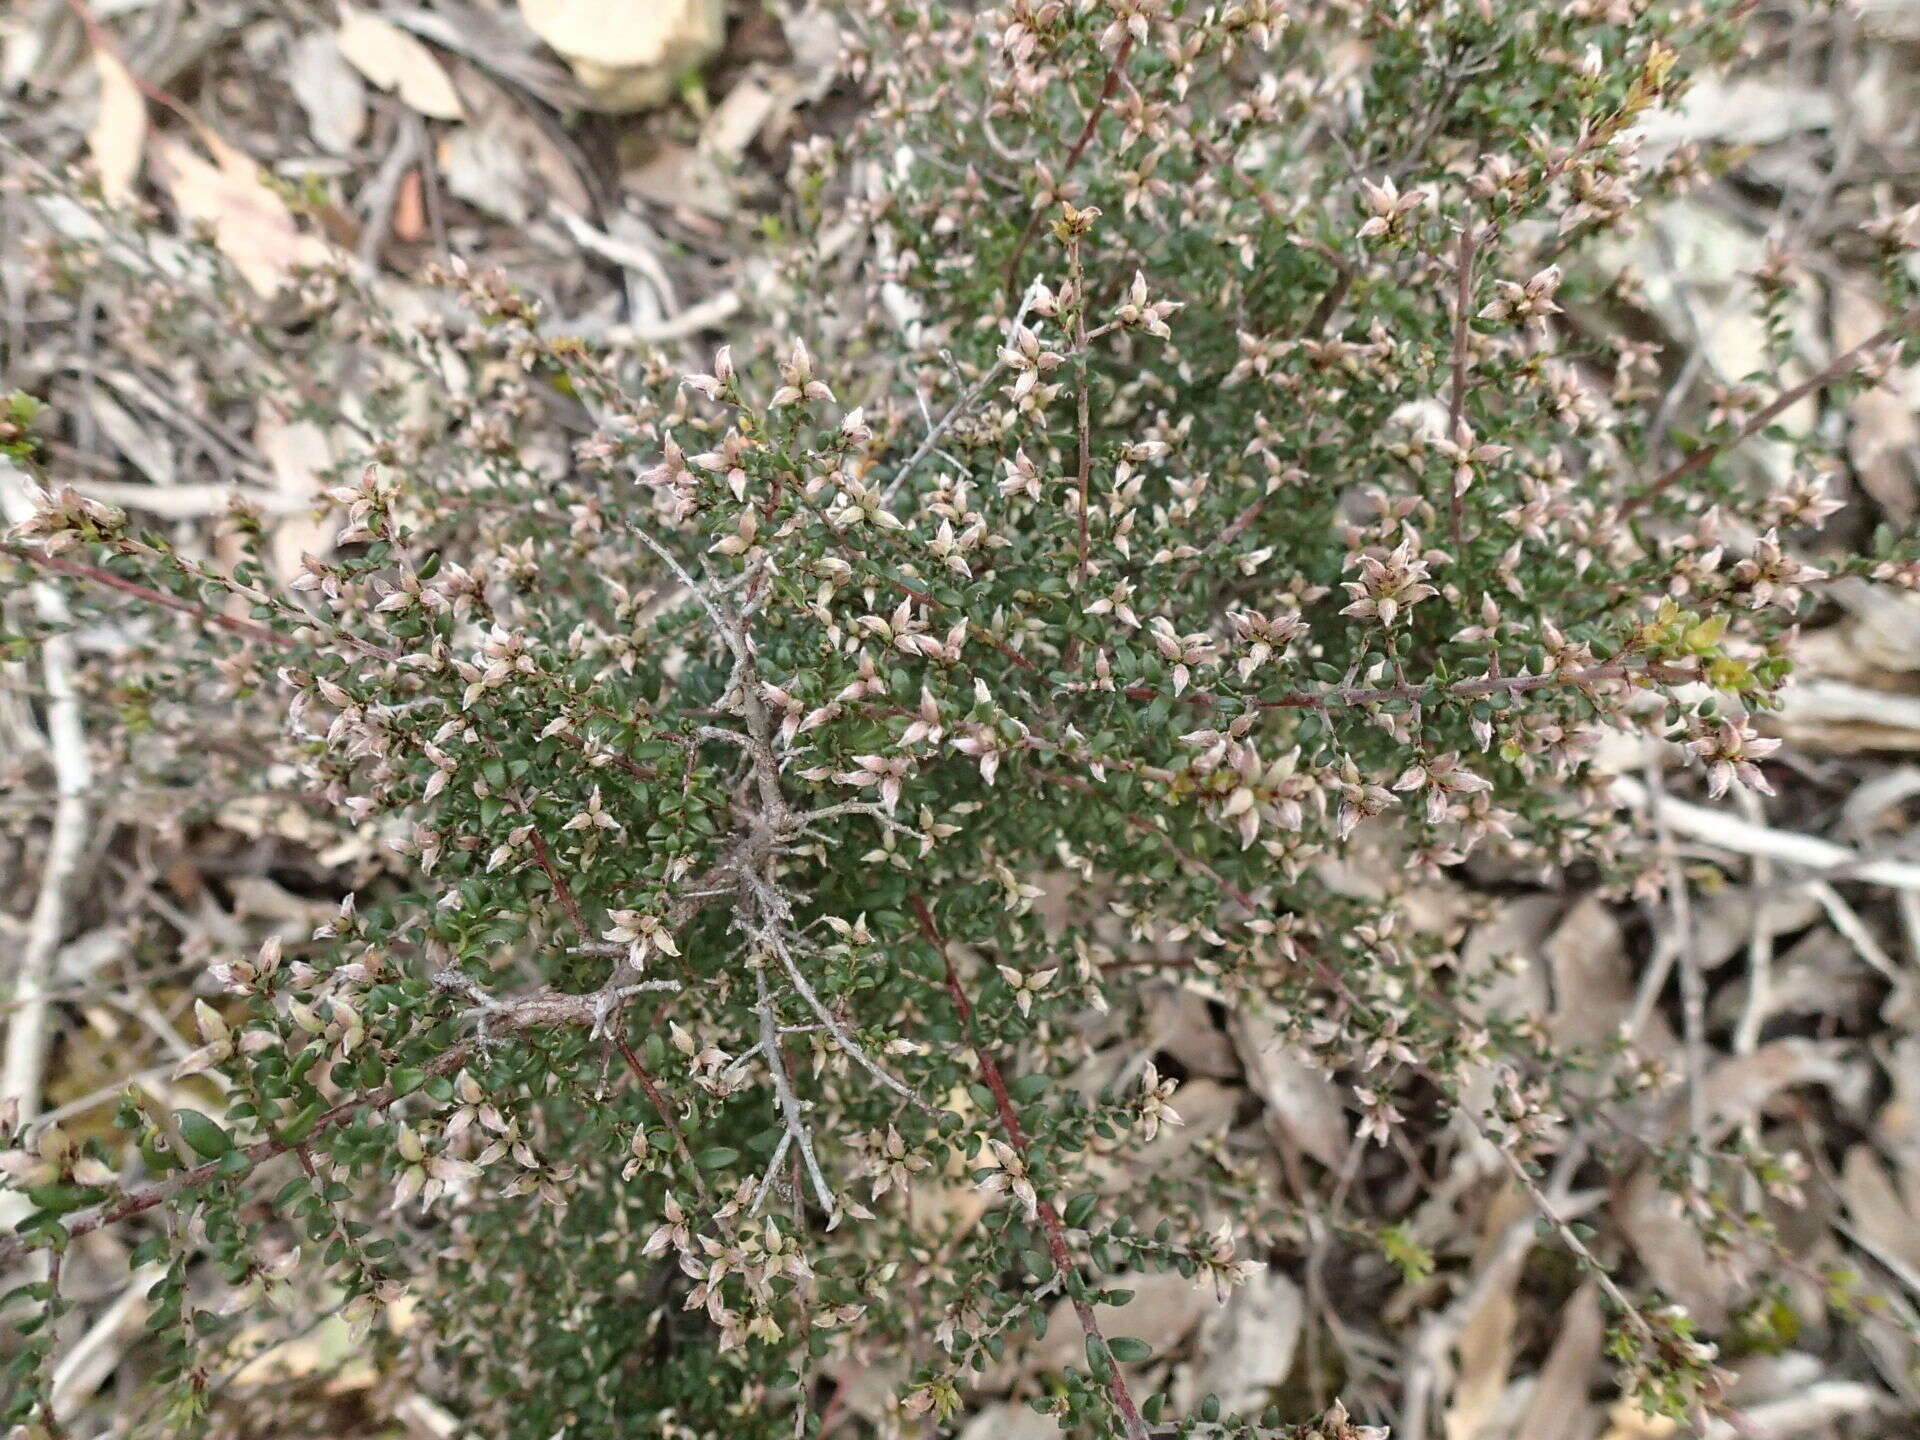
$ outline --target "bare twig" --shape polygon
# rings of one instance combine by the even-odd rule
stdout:
[[[1831,841],[1812,836],[1768,828],[1710,808],[1668,797],[1661,803],[1665,820],[1674,832],[1712,846],[1750,856],[1763,856],[1783,864],[1796,866],[1830,878],[1860,881],[1902,890],[1920,890],[1920,863],[1892,858],[1870,858]],[[1623,804],[1643,808],[1649,799],[1644,785],[1631,777],[1619,776],[1612,782],[1615,795]]]
[[[1754,1052],[1771,1009],[1773,998],[1774,931],[1766,913],[1774,880],[1771,860],[1765,856],[1752,856],[1749,876],[1750,890],[1755,899],[1748,949],[1748,991],[1733,1036],[1733,1054],[1744,1055]],[[1748,824],[1764,825],[1764,813],[1758,795],[1742,787],[1738,795]]]
[[[766,984],[764,970],[755,969],[758,1000],[756,1007],[760,1032],[760,1047],[765,1054],[787,1135],[799,1149],[817,1198],[829,1216],[829,1228],[838,1223],[839,1211],[831,1189],[820,1167],[801,1107],[793,1090],[778,1036],[778,1025],[773,1015],[772,1002]]]
[[[1666,878],[1673,931],[1667,942],[1679,967],[1689,1139],[1693,1144],[1704,1144],[1707,1131],[1705,986],[1694,941],[1690,896],[1665,817],[1666,796],[1657,764],[1647,766],[1649,813]],[[1708,1179],[1704,1154],[1694,1153],[1689,1171],[1694,1184],[1703,1189]]]
[[[790,908],[768,882],[750,873],[745,880],[764,913],[764,922],[755,928],[756,937],[779,959],[790,981],[841,1049],[873,1078],[923,1112],[932,1114],[939,1113],[905,1084],[873,1060],[826,1007],[794,959],[782,926],[791,920]]]
[[[57,586],[41,581],[30,587],[39,618],[52,628],[39,647],[47,697],[47,728],[57,787],[52,829],[26,939],[13,975],[15,1009],[8,1023],[4,1060],[0,1067],[0,1102],[15,1101],[22,1121],[39,1113],[48,1038],[48,990],[56,956],[67,927],[69,898],[90,833],[92,772],[76,680],[78,664],[75,648],[66,630],[70,614]],[[9,522],[19,525],[35,514],[24,473],[10,461],[0,459],[0,508]]]
[[[930,427],[922,443],[898,470],[883,493],[883,502],[890,502],[918,466],[934,449],[947,430],[978,401],[1005,368],[1003,362],[996,362]],[[1027,301],[1023,299],[1021,308],[1012,328],[1017,328],[1026,311]]]
[[[529,840],[534,852],[536,863],[546,876],[557,899],[567,914],[576,932],[583,941],[591,939],[583,914],[566,880],[552,861],[547,845],[536,827],[529,830]]]
[[[1075,292],[1074,311],[1074,360],[1076,379],[1077,452],[1076,479],[1078,506],[1078,552],[1075,585],[1083,585],[1088,577],[1090,538],[1091,429],[1088,360],[1089,343],[1085,320],[1086,298],[1078,238],[1069,247],[1070,274]]]

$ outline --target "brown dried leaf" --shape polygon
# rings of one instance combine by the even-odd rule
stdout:
[[[1179,1375],[1172,1389],[1177,1409],[1188,1410],[1208,1393],[1218,1396],[1227,1414],[1259,1413],[1270,1401],[1274,1388],[1284,1383],[1292,1369],[1305,1314],[1301,1292],[1288,1277],[1272,1269],[1254,1272],[1233,1291],[1225,1305],[1205,1311],[1194,1348],[1199,1358]],[[1159,1338],[1133,1320],[1130,1308],[1122,1313],[1128,1333],[1138,1334],[1162,1348]]]
[[[309,131],[319,145],[333,155],[351,154],[366,126],[367,110],[365,87],[360,73],[347,62],[333,34],[316,30],[300,37],[289,50],[287,76],[288,84],[307,117]]]
[[[1765,1044],[1751,1053],[1725,1060],[1707,1077],[1704,1088],[1705,1107],[1712,1118],[1712,1137],[1722,1136],[1755,1117],[1779,1092],[1808,1082],[1834,1087],[1845,1085],[1853,1075],[1846,1061],[1852,1047],[1843,1041],[1824,1042],[1792,1036]]]
[[[1635,988],[1620,926],[1609,907],[1596,896],[1589,895],[1576,902],[1562,917],[1540,949],[1550,968],[1554,998],[1552,1024],[1556,1039],[1569,1046],[1595,1046],[1611,1040],[1632,1008]],[[1643,1043],[1653,1038],[1642,1034]]]
[[[1227,1079],[1238,1078],[1242,1068],[1230,1036],[1215,1024],[1204,997],[1190,990],[1182,989],[1163,993],[1154,1000],[1149,1010],[1148,1041],[1152,1048],[1170,1055],[1190,1075]]]
[[[334,34],[341,53],[372,85],[394,92],[405,105],[428,118],[452,121],[464,119],[465,109],[448,73],[435,54],[419,39],[385,19],[343,4],[342,21]]]
[[[1598,1417],[1589,1402],[1589,1384],[1605,1338],[1605,1321],[1596,1284],[1587,1281],[1564,1308],[1555,1342],[1537,1376],[1534,1387],[1515,1434],[1528,1440],[1583,1440],[1598,1429]]]
[[[712,157],[688,146],[667,143],[643,163],[622,171],[622,182],[626,189],[643,199],[659,205],[688,210],[717,219],[729,218],[739,206],[734,188]]]
[[[201,138],[215,156],[214,163],[203,159],[183,138],[156,136],[151,150],[156,173],[167,188],[184,219],[209,225],[216,244],[257,294],[270,299],[297,268],[324,264],[335,252],[326,242],[301,232],[282,198],[260,179],[259,167],[250,157],[204,132]]]
[[[1183,1084],[1174,1093],[1171,1104],[1183,1123],[1163,1127],[1158,1135],[1138,1151],[1138,1165],[1164,1170],[1203,1141],[1225,1133],[1231,1125],[1235,1111],[1245,1091],[1200,1077]]]
[[[1157,1353],[1164,1353],[1180,1343],[1218,1304],[1211,1289],[1171,1272],[1141,1272],[1113,1278],[1112,1284],[1133,1290],[1133,1298],[1124,1306],[1093,1306],[1096,1321],[1105,1335],[1131,1335],[1149,1339]],[[1085,1341],[1070,1300],[1060,1299],[1052,1307],[1045,1337],[1022,1353],[1008,1356],[1009,1368],[1001,1371],[1003,1385],[1016,1376],[1027,1376],[1060,1369],[1083,1360]],[[989,1372],[988,1385],[993,1384],[993,1372]]]
[[[1340,1169],[1351,1141],[1348,1118],[1334,1081],[1305,1061],[1268,1017],[1241,1011],[1229,1017],[1229,1029],[1250,1087],[1266,1104],[1271,1117],[1295,1146],[1331,1171]]]
[[[1709,1334],[1724,1328],[1737,1278],[1727,1266],[1715,1263],[1702,1240],[1697,1221],[1683,1213],[1679,1199],[1662,1187],[1654,1173],[1643,1171],[1632,1180],[1616,1206],[1620,1222],[1644,1268],[1664,1292],[1676,1299]]]
[[[593,201],[568,155],[507,91],[470,72],[463,76],[462,89],[470,111],[469,124],[449,133],[437,148],[436,157],[449,191],[470,203],[513,224],[524,225],[555,201],[579,213],[593,210]]]
[[[1051,1416],[1039,1414],[1026,1404],[999,1402],[987,1406],[978,1411],[962,1430],[960,1440],[1055,1440],[1060,1433],[1058,1424]]]
[[[1897,368],[1885,383],[1862,390],[1847,402],[1847,449],[1862,488],[1896,524],[1907,524],[1920,510],[1920,497],[1916,496],[1914,465],[1915,446],[1920,444],[1920,419],[1915,415],[1908,372]],[[1880,330],[1887,320],[1884,308],[1861,288],[1840,284],[1833,293],[1832,346],[1836,354],[1852,348]]]
[[[1475,1280],[1457,1336],[1458,1364],[1457,1379],[1442,1423],[1447,1440],[1476,1440],[1492,1420],[1504,1395],[1515,1352],[1519,1313],[1515,1293],[1530,1246],[1513,1241],[1513,1227],[1528,1216],[1528,1202],[1517,1186],[1509,1184],[1484,1214],[1479,1250],[1475,1259]]]
[[[775,110],[779,97],[774,90],[752,75],[738,81],[710,114],[702,128],[700,143],[703,150],[731,161],[738,160],[752,143]]]
[[[1896,1188],[1884,1165],[1869,1146],[1859,1144],[1849,1149],[1843,1161],[1840,1190],[1854,1224],[1868,1241],[1903,1260],[1909,1266],[1920,1269],[1920,1225]]]
[[[332,440],[320,426],[310,421],[286,421],[276,407],[263,401],[258,409],[254,432],[254,443],[271,468],[286,516],[273,530],[271,548],[275,573],[286,580],[298,573],[302,556],[309,553],[325,558],[337,526],[312,516],[311,505],[334,458]]]
[[[718,51],[724,39],[724,10],[718,0],[652,0],[643,4],[608,5],[599,0],[520,0],[521,15],[540,38],[566,59],[599,108],[616,111],[644,108],[668,98],[680,76]]]
[[[99,109],[86,141],[98,174],[103,196],[110,204],[123,204],[132,198],[141,167],[148,131],[148,118],[145,100],[125,63],[106,49],[95,49],[92,59],[100,84]]]
[[[1746,949],[1757,925],[1774,937],[1800,930],[1816,922],[1822,913],[1817,900],[1805,889],[1770,885],[1762,891],[1735,885],[1696,899],[1693,921],[1693,958],[1701,967],[1712,970]]]

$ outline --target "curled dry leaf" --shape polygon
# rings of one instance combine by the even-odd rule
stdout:
[[[1880,677],[1878,673],[1907,674],[1920,668],[1920,598],[1896,588],[1846,576],[1825,587],[1825,594],[1848,612],[1844,620],[1807,638],[1805,667],[1815,674],[1868,684]]]
[[[148,118],[145,100],[126,65],[110,51],[96,48],[92,56],[100,87],[99,109],[88,135],[88,149],[96,167],[103,196],[110,204],[123,204],[131,198],[141,168],[148,130]]]
[[[249,157],[211,135],[201,137],[215,157],[214,163],[202,158],[185,140],[170,136],[156,137],[153,146],[155,169],[185,221],[209,225],[216,245],[259,296],[272,297],[297,268],[323,265],[335,253],[323,240],[301,232],[283,199],[261,179],[258,165]]]
[[[1783,706],[1777,718],[1778,731],[1794,745],[1831,754],[1920,752],[1920,697],[1815,676],[1793,681],[1783,693]]]
[[[341,53],[372,85],[394,92],[406,106],[429,118],[453,121],[463,119],[466,112],[450,77],[434,53],[413,35],[381,17],[350,7],[342,6],[342,22],[334,34]]]

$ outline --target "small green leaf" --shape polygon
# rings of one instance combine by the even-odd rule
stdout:
[[[98,1191],[84,1186],[60,1184],[29,1187],[26,1192],[28,1199],[42,1210],[56,1214],[73,1211],[91,1203],[100,1197]]]
[[[1150,1358],[1153,1353],[1153,1347],[1146,1341],[1133,1337],[1123,1337],[1112,1338],[1108,1343],[1108,1348],[1115,1359],[1125,1363],[1136,1363]]]
[[[1090,1334],[1085,1338],[1085,1353],[1089,1369],[1095,1379],[1105,1381],[1111,1373],[1111,1365],[1106,1348],[1097,1336]]]
[[[311,1132],[323,1110],[321,1102],[317,1100],[307,1105],[293,1116],[279,1131],[279,1139],[288,1144],[299,1144]]]
[[[181,1109],[173,1112],[173,1118],[181,1133],[188,1143],[202,1158],[210,1160],[219,1158],[235,1148],[233,1140],[220,1126],[203,1114],[193,1110]]]

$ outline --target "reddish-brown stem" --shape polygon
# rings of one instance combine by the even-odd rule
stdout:
[[[1101,90],[1090,110],[1082,130],[1070,150],[1060,170],[1058,180],[1064,181],[1091,142],[1101,116],[1117,89],[1134,44],[1134,37],[1130,33],[1123,37],[1107,73]],[[1034,209],[1020,236],[1006,270],[1006,287],[1009,294],[1017,293],[1019,265],[1048,208],[1048,197]]]
[[[1402,700],[1476,699],[1498,694],[1522,694],[1559,685],[1585,686],[1639,674],[1670,684],[1694,683],[1703,677],[1694,669],[1651,662],[1637,667],[1619,657],[1584,669],[1531,675],[1478,677],[1442,687],[1411,682],[1379,687],[1337,687],[1321,692],[1296,692],[1251,702],[1260,709],[1293,708],[1321,710]],[[1222,698],[1206,692],[1193,692],[1174,698],[1204,710],[1222,703]],[[1127,686],[1120,692],[1130,699],[1148,701],[1163,697],[1166,693],[1152,686]]]
[[[83,1216],[62,1221],[69,1239],[77,1238],[151,1210],[176,1195],[214,1180],[228,1172],[229,1157],[222,1157],[146,1185]],[[261,1140],[240,1151],[248,1163],[240,1173],[250,1173],[265,1162],[295,1150],[315,1136],[344,1125],[362,1111],[385,1109],[399,1098],[390,1086],[343,1101],[322,1114],[297,1142],[273,1138]],[[440,1054],[424,1067],[427,1076],[443,1076],[460,1067],[471,1051],[471,1042],[463,1042]],[[10,1266],[30,1248],[26,1241],[0,1241],[0,1270]]]
[[[654,767],[641,764],[623,753],[602,751],[607,763],[643,781],[651,781],[659,778],[659,771]],[[563,733],[557,737],[583,755],[590,753],[586,744],[575,737]]]
[[[672,1137],[676,1151],[703,1202],[711,1198],[705,1181],[671,1107],[652,1076],[624,1036],[616,1032],[613,1036],[615,1046]]]
[[[1835,358],[1827,367],[1777,396],[1775,400],[1754,415],[1728,440],[1700,448],[1622,504],[1617,515],[1622,522],[1683,480],[1707,466],[1714,459],[1756,435],[1803,398],[1851,374],[1872,351],[1900,337],[1920,322],[1920,311],[1909,311],[1895,318],[1877,332]]]
[[[4,547],[6,554],[47,571],[80,579],[133,596],[151,604],[189,615],[205,623],[251,639],[281,647],[289,647],[298,643],[294,637],[257,622],[213,612],[205,607],[165,592],[130,581],[94,565],[45,554],[29,548],[9,544]]]
[[[0,551],[48,571],[77,578],[125,593],[148,603],[191,616],[211,626],[286,649],[300,643],[297,637],[253,620],[226,615],[168,593],[132,582],[91,564],[59,558],[27,547],[0,543]],[[334,638],[362,653],[387,662],[397,662],[401,657],[398,653],[336,627]],[[320,627],[320,623],[304,616],[296,616],[296,623]]]
[[[1078,550],[1076,585],[1085,585],[1089,567],[1090,484],[1091,476],[1090,389],[1087,360],[1088,340],[1085,319],[1086,298],[1080,261],[1080,248],[1077,239],[1070,249],[1070,273],[1075,283],[1075,337],[1077,384],[1076,398],[1078,442],[1077,475],[1078,507]]]
[[[574,896],[565,879],[554,864],[545,842],[536,827],[530,831],[530,841],[534,851],[536,862],[546,875],[557,899],[566,911],[574,928],[583,940],[591,938],[582,913]]]
[[[1448,440],[1461,444],[1466,388],[1469,334],[1469,312],[1474,240],[1470,225],[1461,231],[1456,258],[1456,283],[1451,364],[1451,384],[1448,418]],[[1462,546],[1463,496],[1456,476],[1450,471],[1447,478],[1449,536],[1457,564]]]
[[[1039,1197],[1035,1208],[1044,1232],[1049,1255],[1086,1338],[1107,1356],[1107,1389],[1129,1440],[1148,1440],[1148,1432],[1116,1360],[1111,1355],[1090,1304],[1074,1291],[1071,1279],[1076,1266],[1066,1244],[1065,1225],[1049,1200]],[[1029,1155],[1029,1142],[1021,1126],[1006,1083],[992,1054],[979,1042],[974,1027],[974,1011],[955,970],[932,913],[921,895],[909,896],[922,934],[942,958],[946,986],[967,1034],[984,1082],[993,1096],[1000,1126],[1024,1162]]]

